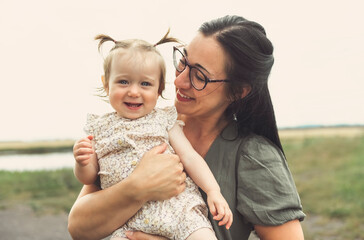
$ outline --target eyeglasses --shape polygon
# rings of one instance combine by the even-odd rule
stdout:
[[[174,65],[176,69],[179,73],[181,73],[185,70],[187,65],[190,69],[189,74],[190,81],[192,85],[196,90],[200,91],[204,89],[208,83],[213,82],[229,82],[229,80],[212,80],[210,79],[198,68],[189,64],[186,57],[185,56],[177,47],[173,47],[173,59]]]

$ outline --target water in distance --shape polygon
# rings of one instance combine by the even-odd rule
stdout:
[[[5,155],[0,155],[0,170],[13,171],[24,171],[47,170],[52,170],[64,168],[73,168],[75,160],[72,152],[60,152],[56,153],[34,154]]]

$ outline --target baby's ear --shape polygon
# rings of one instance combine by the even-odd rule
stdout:
[[[106,93],[108,94],[108,88],[109,88],[108,84],[105,79],[105,76],[103,75],[102,74],[101,79],[102,83]]]
[[[105,86],[105,76],[103,75],[102,74],[101,79],[103,86]]]

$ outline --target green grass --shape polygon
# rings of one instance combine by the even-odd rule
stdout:
[[[297,188],[300,194],[305,213],[309,216],[321,216],[321,225],[329,225],[333,222],[342,222],[343,224],[335,227],[323,234],[341,235],[343,237],[339,239],[364,239],[364,232],[359,229],[363,229],[362,219],[364,214],[364,136],[360,137],[348,138],[343,137],[327,138],[283,139],[282,140],[291,171],[295,179]],[[316,236],[310,236],[310,229],[305,229],[306,235],[306,239],[321,239]]]
[[[81,188],[81,184],[76,179],[73,174],[73,169],[64,169],[60,170],[52,171],[16,172],[0,171],[0,205],[3,209],[15,204],[25,204],[32,207],[37,213],[48,212],[69,212],[69,211]]]

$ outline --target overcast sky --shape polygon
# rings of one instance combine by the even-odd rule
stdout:
[[[97,42],[92,39],[99,33],[105,33],[117,39],[134,38],[141,38],[151,42],[158,41],[170,26],[172,35],[188,43],[192,39],[201,23],[210,19],[230,14],[236,14],[258,22],[263,25],[275,48],[275,61],[269,82],[279,128],[311,124],[331,125],[336,124],[364,124],[363,97],[364,89],[364,20],[362,0],[337,1],[333,0],[279,1],[209,0],[204,1],[192,0],[182,1],[160,0],[129,1],[115,0],[110,1],[76,0],[49,1],[45,0],[0,0],[0,70],[1,76],[0,93],[0,140],[27,140],[77,138],[83,135],[83,127],[87,112],[102,113],[113,110],[95,95],[95,89],[101,85],[100,77],[102,73],[102,58],[97,50]],[[173,104],[173,70],[171,58],[171,44],[159,47],[167,62],[167,91],[165,95],[171,100],[161,100],[160,105]]]

